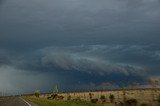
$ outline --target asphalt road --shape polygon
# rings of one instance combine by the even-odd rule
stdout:
[[[0,106],[38,106],[34,104],[19,97],[0,97]]]

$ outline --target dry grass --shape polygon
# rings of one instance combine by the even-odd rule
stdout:
[[[103,106],[99,104],[94,104],[89,102],[83,101],[77,101],[71,100],[71,101],[57,100],[49,100],[45,98],[38,98],[31,96],[33,97],[29,96],[31,97],[23,97],[23,98],[35,103],[39,105],[40,106]]]

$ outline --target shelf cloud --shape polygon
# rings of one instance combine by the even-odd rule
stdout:
[[[62,88],[67,89],[69,85],[86,85],[93,82],[96,85],[101,85],[101,83],[109,83],[113,82],[118,85],[121,82],[134,82],[145,83],[151,77],[156,75],[158,77],[160,74],[158,70],[160,61],[160,41],[159,43],[160,35],[160,9],[160,0],[103,0],[99,1],[95,0],[38,0],[30,1],[32,0],[0,0],[0,91],[6,88],[11,88],[15,89],[26,88],[21,92],[31,92],[36,89],[41,88],[44,90],[49,90],[55,84],[59,83]],[[1,86],[6,82],[6,86]],[[52,84],[47,86],[48,82]],[[26,81],[27,78],[31,80]],[[37,82],[41,80],[41,83]]]

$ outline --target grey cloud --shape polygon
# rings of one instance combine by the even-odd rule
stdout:
[[[160,51],[156,51],[154,55],[152,56],[154,57],[158,60],[160,60]]]
[[[49,77],[51,76],[47,75],[47,73],[45,73],[41,74],[43,73],[32,72],[24,70],[17,69],[11,66],[3,65],[4,66],[0,66],[0,91],[6,92],[6,93],[10,94],[25,93],[34,92],[35,89],[39,89],[43,91],[47,88],[45,87],[50,87],[53,85],[49,85],[47,84],[49,83],[54,85],[55,83],[59,83],[55,80],[54,79],[55,77],[56,80],[56,75],[51,75],[53,76],[51,77],[55,76],[54,77],[54,78]],[[46,83],[47,81],[48,83]]]
[[[74,0],[65,0],[59,1],[55,0],[53,1],[49,0],[45,1],[41,0],[37,1],[19,1],[21,0],[11,1],[10,0],[3,4],[2,11],[0,11],[1,17],[0,16],[1,31],[2,35],[0,41],[2,47],[6,49],[19,48],[20,50],[38,48],[55,45],[61,46],[66,45],[78,45],[85,44],[83,45],[94,44],[126,44],[130,43],[134,44],[135,42],[139,44],[149,44],[147,43],[159,44],[158,37],[159,39],[159,23],[160,15],[158,14],[160,11],[159,4],[159,0],[138,0],[134,1],[126,0],[104,0],[100,1],[92,0]]]
[[[62,51],[58,52],[53,49],[53,48],[42,58],[42,62],[43,66],[50,67],[56,67],[60,68],[64,70],[75,70],[83,72],[91,73],[95,73],[95,72],[103,75],[104,74],[117,73],[121,73],[125,75],[135,74],[138,75],[143,75],[146,73],[144,68],[143,67],[125,63],[112,62],[111,60],[107,60],[106,57],[108,56],[104,57],[101,53],[105,54],[107,49],[110,53],[111,52],[115,49],[119,49],[119,47],[115,46],[115,47],[95,45],[96,46],[82,47],[72,47],[67,49],[71,49],[73,50],[64,51],[66,49],[65,47],[62,53]],[[76,49],[79,49],[77,53],[76,50]],[[80,51],[81,49],[85,51]],[[108,47],[109,48],[111,49],[108,50]],[[47,52],[46,50],[45,53]],[[85,49],[87,50],[84,50]]]
[[[3,50],[0,50],[0,66],[3,65],[7,65],[11,64],[11,62],[8,52]]]
[[[1,4],[5,1],[4,0],[0,0],[0,5],[3,5]]]
[[[86,84],[80,84],[82,85],[78,84],[74,85],[73,88],[74,86],[77,90],[84,91],[82,90],[94,91],[98,89],[103,90],[108,89],[112,89],[119,88],[119,86],[117,85],[112,84],[114,83],[109,82],[105,82],[98,84],[91,82]]]
[[[52,72],[52,74],[61,74],[57,72],[69,73],[80,74],[91,76],[96,73],[98,76],[103,74],[107,76],[108,74],[117,73],[127,75],[134,74],[138,76],[141,75],[142,70],[147,76],[158,74],[160,59],[159,53],[160,47],[159,48],[160,22],[160,0],[99,0],[101,1],[93,0],[34,0],[0,0],[0,49],[0,67],[7,66],[14,68],[14,70],[20,70],[26,72],[47,73]],[[67,74],[63,75],[63,77]]]
[[[9,59],[2,57],[0,57],[0,66],[3,65],[9,64],[8,65],[11,63]]]
[[[159,49],[154,49],[150,46],[136,45],[82,45],[80,46],[66,46],[60,47],[56,46],[48,47],[25,53],[15,53],[9,56],[8,55],[7,51],[2,53],[0,60],[1,60],[0,71],[2,73],[0,78],[2,79],[1,82],[2,84],[6,82],[11,85],[6,85],[5,87],[13,86],[9,88],[17,89],[22,88],[23,83],[27,80],[20,80],[23,76],[25,79],[33,79],[36,81],[34,82],[29,81],[27,83],[33,87],[26,87],[25,91],[30,91],[37,88],[35,86],[42,87],[46,82],[55,83],[68,84],[72,85],[72,79],[75,79],[75,81],[82,81],[81,76],[89,78],[87,80],[89,83],[91,77],[96,76],[96,78],[102,79],[110,78],[106,80],[113,81],[114,76],[121,78],[129,77],[131,81],[136,79],[140,79],[144,80],[151,76],[155,74],[159,75],[153,66],[159,67]],[[38,81],[45,79],[44,83],[39,84]],[[21,81],[17,82],[16,86],[14,81],[17,81],[17,78]],[[34,83],[36,83],[40,85],[34,86]],[[65,81],[66,77],[69,80]],[[8,58],[1,58],[6,56]],[[3,90],[2,86],[0,89]],[[24,76],[29,76],[26,78]],[[7,80],[5,79],[11,77]],[[9,60],[9,64],[7,63]]]
[[[1,64],[8,64],[5,62],[9,62],[9,65],[17,68],[25,70],[38,71],[44,72],[53,70],[55,72],[60,70],[65,71],[69,70],[81,72],[92,73],[98,73],[102,75],[116,73],[120,73],[126,75],[134,74],[139,75],[143,75],[148,73],[154,73],[153,67],[158,67],[159,59],[159,50],[152,50],[152,47],[148,46],[138,45],[88,45],[82,45],[80,46],[75,46],[53,47],[49,47],[33,51],[33,52],[25,54],[19,54],[15,56],[14,55],[9,57],[5,60],[7,58],[1,58]]]

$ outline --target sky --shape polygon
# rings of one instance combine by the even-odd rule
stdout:
[[[122,85],[124,83],[130,83],[135,82],[145,84],[149,79],[160,78],[159,66],[160,62],[160,41],[159,43],[160,35],[160,0],[0,0],[0,91],[13,93],[17,92],[28,93],[34,92],[34,90],[48,91],[52,90],[55,85],[58,85],[60,90],[88,90],[92,88],[96,88],[99,89],[108,86]]]

